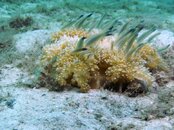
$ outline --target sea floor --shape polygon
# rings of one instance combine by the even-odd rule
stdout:
[[[0,84],[0,129],[3,130],[108,130],[174,130],[174,124],[174,69],[174,35],[173,31],[174,27],[174,19],[172,2],[163,1],[156,3],[156,1],[134,0],[130,2],[126,0],[120,1],[111,0],[105,1],[95,2],[91,0],[87,2],[83,1],[74,3],[72,0],[48,1],[44,0],[35,2],[31,1],[25,1],[16,0],[15,4],[12,0],[2,0],[0,3]],[[37,64],[43,45],[49,43],[51,34],[56,31],[60,30],[61,27],[73,18],[78,17],[82,14],[88,14],[93,12],[92,21],[106,13],[108,20],[118,19],[118,23],[131,19],[137,23],[144,20],[145,29],[149,29],[154,25],[161,34],[153,41],[155,45],[164,47],[170,43],[170,47],[164,56],[165,60],[171,68],[169,74],[160,74],[162,80],[167,80],[163,84],[158,85],[154,82],[152,89],[149,93],[132,98],[120,93],[116,93],[105,90],[92,90],[88,93],[81,93],[76,89],[60,92],[52,92],[45,88],[38,88],[38,86],[33,86],[33,77],[34,69]],[[16,25],[14,22],[17,18],[27,19],[27,24]]]
[[[117,93],[104,90],[91,90],[87,93],[81,93],[75,89],[67,91],[59,92],[52,92],[47,89],[43,88],[33,88],[27,87],[30,76],[22,70],[11,65],[6,65],[0,69],[1,73],[0,80],[1,88],[0,95],[0,129],[11,130],[71,130],[109,130],[113,129],[124,130],[141,130],[156,130],[154,129],[163,130],[172,130],[174,127],[174,81],[170,81],[164,86],[153,86],[154,88],[150,93],[136,97],[128,97],[122,94]]]

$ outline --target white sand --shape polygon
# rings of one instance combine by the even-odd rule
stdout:
[[[172,129],[172,120],[169,118],[165,118],[148,121],[143,121],[137,117],[142,116],[141,111],[143,112],[145,108],[150,107],[155,103],[157,98],[157,94],[153,93],[149,95],[142,97],[130,98],[125,96],[121,94],[111,92],[104,90],[92,90],[88,93],[80,93],[75,90],[60,92],[50,92],[46,89],[34,89],[19,87],[16,86],[22,78],[22,71],[14,67],[8,65],[8,66],[1,68],[1,76],[0,78],[1,92],[11,95],[6,99],[8,100],[0,102],[0,129],[5,130],[10,130],[14,129],[21,130],[57,130],[61,129],[68,130],[93,130],[97,129],[104,130],[111,126],[119,127],[124,129],[133,125],[138,129],[147,130],[159,129],[163,130],[162,128],[168,130]],[[9,102],[13,100],[12,107],[8,107],[5,102]],[[23,74],[26,75],[26,73]]]

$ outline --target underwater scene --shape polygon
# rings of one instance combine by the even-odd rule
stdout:
[[[174,0],[0,0],[0,130],[174,130]]]

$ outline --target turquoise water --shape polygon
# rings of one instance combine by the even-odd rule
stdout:
[[[114,19],[123,20],[129,19],[133,19],[135,22],[144,20],[147,27],[154,25],[159,28],[165,28],[173,30],[174,26],[174,0],[50,0],[52,1],[46,0],[0,0],[0,21],[1,25],[7,24],[9,20],[20,15],[21,16],[30,16],[34,19],[35,27],[32,28],[37,28],[41,29],[48,28],[54,23],[64,23],[83,14],[90,13],[92,12],[94,14],[93,16],[94,20],[97,16],[101,16],[103,14],[107,14],[107,20]]]

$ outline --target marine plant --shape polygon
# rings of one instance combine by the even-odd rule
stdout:
[[[88,33],[81,29],[72,29],[70,30],[64,30],[59,32],[53,33],[51,38],[53,42],[54,41],[58,41],[61,37],[65,36],[72,37],[78,36],[79,37],[87,37],[88,35]]]
[[[59,32],[54,34],[52,38],[55,43],[45,46],[43,50],[43,54],[41,62],[44,67],[44,75],[50,77],[56,81],[59,85],[54,88],[61,86],[61,87],[72,86],[80,88],[80,92],[86,92],[93,88],[103,88],[109,84],[115,84],[114,89],[120,88],[125,89],[129,87],[129,85],[136,82],[146,89],[151,86],[154,80],[155,80],[150,71],[151,70],[160,68],[160,66],[164,66],[161,58],[157,51],[149,43],[155,36],[159,35],[158,33],[152,34],[154,31],[154,29],[149,30],[139,35],[139,33],[143,28],[142,24],[129,28],[129,21],[121,27],[119,31],[116,32],[115,21],[107,26],[103,30],[99,29],[96,32],[96,29],[90,29],[90,31],[86,31],[82,26],[89,16],[81,16],[78,21],[74,23],[67,29],[63,29]],[[101,18],[98,23],[93,27],[99,27],[103,18]],[[153,34],[150,36],[148,35]]]
[[[34,21],[32,17],[29,16],[25,17],[17,16],[13,18],[12,18],[10,22],[9,21],[9,26],[12,28],[19,29],[23,27],[27,27],[32,25]]]

